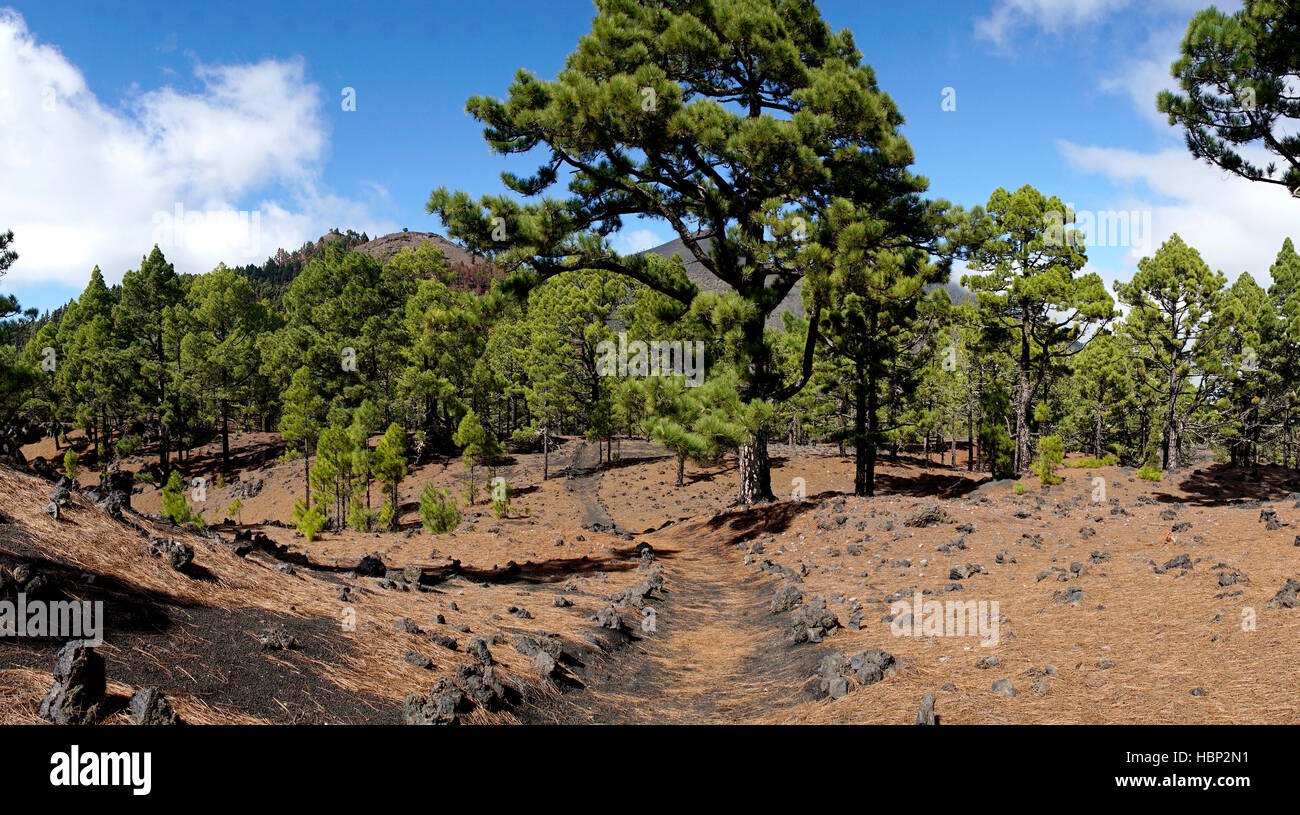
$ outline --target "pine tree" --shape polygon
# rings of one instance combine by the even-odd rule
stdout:
[[[404,349],[398,391],[414,405],[413,428],[421,429],[432,439],[449,440],[454,432],[455,422],[473,401],[471,373],[487,347],[487,323],[480,300],[471,294],[452,290],[448,285],[450,277],[440,253],[426,244],[404,261],[426,270],[427,277],[419,280],[414,293],[405,303],[402,323],[409,339]]]
[[[1009,333],[1018,371],[1013,405],[1015,449],[1011,471],[1017,475],[1024,471],[1032,454],[1031,411],[1051,367],[1057,361],[1078,352],[1090,326],[1111,320],[1114,304],[1097,273],[1079,274],[1087,261],[1081,233],[1068,228],[1075,216],[1057,197],[1048,198],[1028,184],[1013,193],[1000,188],[991,195],[986,210],[974,212],[967,267],[978,274],[964,276],[961,282],[975,292],[989,332]]]
[[[917,214],[914,197],[925,189],[925,181],[907,172],[913,154],[898,130],[903,120],[846,31],[831,32],[810,0],[728,3],[706,0],[688,8],[625,0],[598,0],[594,24],[554,82],[519,71],[506,101],[474,97],[466,108],[486,125],[485,136],[495,151],[506,154],[543,150],[548,155],[534,177],[502,176],[513,194],[536,199],[564,177],[571,197],[520,204],[514,196],[489,196],[477,202],[465,194],[436,189],[427,203],[457,237],[515,274],[512,281],[526,285],[573,270],[601,269],[635,279],[689,307],[699,292],[678,266],[648,254],[620,257],[602,239],[634,214],[662,220],[671,225],[692,259],[725,284],[748,306],[734,349],[741,397],[754,417],[801,390],[810,378],[820,319],[814,307],[799,371],[793,380],[782,380],[764,323],[806,272],[799,245],[801,232],[814,230],[824,203],[837,196],[871,210],[882,225],[906,222]],[[746,504],[772,499],[766,425],[756,425],[739,455],[739,501]]]
[[[1203,342],[1196,348],[1197,366],[1206,374],[1200,387],[1211,392],[1205,401],[1214,403],[1219,434],[1228,446],[1231,464],[1256,470],[1264,425],[1271,416],[1274,395],[1280,382],[1271,362],[1276,356],[1272,338],[1277,337],[1276,320],[1267,294],[1248,273],[1243,273],[1220,297],[1212,315],[1209,335],[1215,339],[1214,344]]]
[[[1229,15],[1212,6],[1198,13],[1189,23],[1178,60],[1171,67],[1171,74],[1180,81],[1181,93],[1161,91],[1156,99],[1157,109],[1168,115],[1169,123],[1183,128],[1187,146],[1192,155],[1224,170],[1253,181],[1281,185],[1296,195],[1300,190],[1300,137],[1295,133],[1300,114],[1294,91],[1294,80],[1300,70],[1300,8],[1289,0],[1245,0],[1243,9]],[[1251,152],[1264,150],[1282,160],[1282,164],[1256,165]]]
[[[222,444],[222,469],[229,470],[229,433],[232,412],[251,402],[259,374],[260,356],[256,339],[270,323],[264,305],[255,300],[252,288],[248,280],[222,264],[211,273],[195,278],[187,294],[189,305],[187,330],[182,341],[182,366],[187,372],[186,383],[195,398],[215,403]]]
[[[333,526],[337,531],[345,526],[349,513],[349,503],[354,491],[354,473],[352,469],[353,456],[355,446],[345,427],[334,425],[321,431],[316,448],[316,461],[310,471],[309,481],[318,498],[318,502],[333,501]]]
[[[453,438],[453,442],[462,449],[462,459],[467,472],[466,495],[468,504],[473,505],[477,491],[477,485],[474,474],[476,463],[493,467],[503,450],[500,444],[481,424],[476,413],[471,409],[463,417]]]
[[[1134,346],[1141,385],[1153,394],[1161,404],[1161,469],[1181,467],[1183,442],[1186,434],[1188,417],[1205,402],[1209,389],[1196,387],[1196,379],[1201,373],[1196,366],[1195,349],[1198,344],[1214,345],[1214,326],[1209,319],[1218,304],[1225,281],[1221,273],[1211,271],[1196,250],[1186,244],[1175,234],[1163,243],[1153,256],[1139,261],[1138,271],[1128,283],[1116,282],[1115,289],[1119,299],[1129,310],[1122,328]]]
[[[1070,396],[1070,407],[1065,424],[1081,447],[1089,451],[1094,458],[1102,458],[1108,447],[1107,442],[1122,424],[1123,410],[1131,393],[1133,378],[1128,348],[1121,338],[1112,333],[1103,331],[1094,337],[1083,351],[1073,359],[1074,368],[1066,389]]]
[[[833,206],[825,223],[826,235],[819,236],[826,250],[823,262],[815,265],[809,276],[812,284],[804,294],[805,300],[823,301],[824,341],[830,352],[848,362],[852,386],[853,443],[855,452],[854,494],[866,496],[874,495],[876,452],[884,435],[880,420],[883,381],[893,372],[895,379],[913,379],[927,362],[937,357],[929,337],[915,336],[913,330],[926,320],[919,310],[925,284],[947,279],[947,266],[931,266],[927,253],[916,249],[879,249],[878,225],[866,214],[842,201]]]
[[[399,487],[402,480],[407,475],[406,434],[400,425],[393,423],[387,429],[384,435],[376,446],[374,454],[374,474],[381,483],[388,496],[381,518],[387,521],[390,528],[395,528],[398,522],[400,509]]]
[[[702,465],[714,464],[727,451],[736,449],[745,439],[745,428],[733,420],[732,413],[737,409],[734,380],[718,378],[696,387],[689,386],[683,376],[649,378],[638,382],[638,389],[643,396],[644,414],[649,435],[672,452],[676,459],[676,487],[684,486],[685,463],[689,460]]]
[[[321,424],[325,408],[325,403],[309,370],[305,366],[294,373],[289,388],[284,392],[282,413],[279,426],[282,439],[286,446],[286,454],[297,445],[303,454],[306,492],[304,510],[311,510],[311,452],[316,447],[321,431]]]
[[[1275,350],[1272,360],[1280,388],[1279,407],[1282,436],[1282,467],[1292,466],[1292,451],[1295,445],[1293,430],[1294,417],[1300,404],[1300,398],[1295,383],[1300,382],[1300,259],[1290,238],[1286,238],[1269,273],[1274,283],[1269,287],[1269,295],[1276,318],[1274,329],[1276,333],[1272,340]],[[1296,455],[1294,467],[1300,468],[1300,455]]]
[[[128,271],[123,278],[120,298],[114,308],[114,335],[128,342],[122,362],[130,373],[130,383],[143,408],[152,415],[159,439],[159,464],[164,474],[171,469],[170,455],[175,426],[180,419],[174,376],[179,349],[168,341],[169,327],[185,297],[180,278],[156,245],[137,271]]]

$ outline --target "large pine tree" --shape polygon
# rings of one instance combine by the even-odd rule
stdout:
[[[541,152],[544,162],[532,178],[502,174],[509,191],[529,199],[540,196],[565,177],[569,197],[520,204],[513,196],[490,196],[476,202],[465,194],[436,189],[428,204],[458,238],[516,272],[516,280],[533,282],[575,269],[602,269],[636,279],[688,306],[698,291],[679,270],[673,273],[646,255],[620,257],[601,238],[622,227],[624,218],[641,215],[667,224],[683,242],[688,258],[735,291],[749,307],[735,348],[741,395],[746,403],[780,401],[799,391],[809,379],[818,330],[818,306],[814,304],[800,372],[786,380],[777,368],[765,320],[806,273],[798,241],[833,197],[841,197],[870,212],[883,232],[915,216],[925,181],[907,172],[914,155],[898,130],[903,120],[892,100],[882,92],[848,31],[832,32],[810,0],[727,2],[720,0],[598,0],[592,27],[554,81],[519,71],[505,101],[474,96],[466,108],[486,125],[485,138],[499,154]],[[766,427],[757,424],[740,452],[739,501],[749,503],[772,499]]]
[[[177,313],[185,300],[181,279],[156,245],[137,270],[129,271],[123,277],[121,296],[114,309],[114,334],[128,343],[123,361],[130,371],[132,388],[142,408],[151,418],[157,432],[159,464],[164,473],[169,472],[171,447],[175,429],[181,417],[175,375],[179,346],[169,340]]]
[[[1080,273],[1087,261],[1082,234],[1068,227],[1074,222],[1073,213],[1056,197],[1047,197],[1028,184],[1013,192],[1000,188],[991,195],[986,210],[974,213],[969,239],[973,247],[966,264],[973,273],[961,281],[976,293],[987,331],[1009,335],[1017,367],[1015,391],[1012,402],[1015,444],[1012,471],[1017,475],[1027,470],[1033,450],[1030,425],[1034,404],[1054,363],[1081,350],[1090,326],[1111,320],[1114,303],[1097,273]]]
[[[1201,373],[1196,356],[1197,346],[1214,346],[1214,332],[1226,329],[1223,323],[1210,320],[1219,303],[1225,280],[1221,272],[1212,271],[1197,251],[1175,234],[1163,243],[1152,257],[1141,259],[1138,271],[1128,283],[1117,281],[1115,287],[1119,299],[1129,310],[1122,328],[1133,344],[1141,384],[1161,403],[1161,465],[1163,469],[1181,467],[1188,420],[1210,395],[1210,389],[1197,386]]]

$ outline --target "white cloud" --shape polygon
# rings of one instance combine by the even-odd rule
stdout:
[[[975,30],[977,35],[991,41],[999,47],[1007,47],[1014,30],[1025,27],[1035,27],[1052,34],[1057,34],[1098,22],[1116,11],[1129,5],[1132,0],[997,0],[990,14],[976,22]]]
[[[203,272],[219,263],[261,262],[278,247],[294,248],[337,225],[383,234],[395,225],[377,221],[365,204],[323,190],[319,172],[329,144],[319,88],[307,80],[302,60],[270,60],[244,65],[196,65],[197,92],[183,92],[168,86],[138,93],[117,108],[104,103],[91,92],[81,72],[54,47],[38,42],[17,13],[0,10],[0,205],[0,228],[13,228],[20,259],[7,276],[11,284],[84,283],[91,267],[98,264],[112,283],[158,241],[180,271]],[[186,216],[178,241],[169,221],[179,204]],[[233,219],[234,211],[250,209],[243,229]],[[220,213],[227,213],[233,222],[222,225]]]
[[[624,229],[617,233],[611,241],[612,248],[621,255],[628,255],[643,251],[660,245],[671,239],[663,238],[653,231],[648,229]]]
[[[977,36],[992,41],[1000,50],[1011,46],[1012,35],[1020,29],[1036,29],[1051,35],[1058,35],[1102,24],[1108,18],[1121,11],[1132,9],[1132,15],[1174,12],[1187,17],[1210,4],[1208,0],[1079,0],[996,0],[990,14],[976,21],[975,32]],[[1230,1],[1219,5],[1230,10],[1234,3]],[[1187,20],[1183,19],[1182,23],[1184,31]]]
[[[1117,187],[1125,186],[1137,190],[1106,204],[1109,209],[1151,211],[1152,230],[1151,245],[1156,248],[1174,232],[1199,251],[1210,267],[1223,271],[1230,281],[1248,271],[1264,286],[1270,282],[1268,271],[1285,237],[1300,241],[1300,202],[1279,186],[1247,181],[1195,160],[1181,145],[1153,153],[1060,143],[1061,154],[1076,169],[1105,176]],[[1138,259],[1151,250],[1135,246],[1123,257],[1124,279],[1133,273]]]
[[[1124,63],[1116,73],[1102,78],[1100,86],[1102,90],[1125,94],[1141,117],[1158,130],[1165,131],[1173,138],[1179,133],[1167,125],[1167,116],[1156,109],[1156,96],[1162,90],[1178,90],[1178,83],[1171,75],[1170,68],[1179,56],[1181,43],[1186,31],[1186,22],[1152,30],[1146,42],[1138,51],[1138,56]]]

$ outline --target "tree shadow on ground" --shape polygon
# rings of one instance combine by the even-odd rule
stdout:
[[[735,507],[717,515],[705,522],[707,527],[714,529],[725,527],[735,535],[729,542],[744,540],[762,533],[775,533],[784,531],[799,515],[817,508],[821,502],[814,499],[802,501],[780,501],[748,507]]]
[[[915,497],[940,497],[947,498],[965,496],[989,479],[936,473],[925,473],[904,476],[877,472],[876,477],[876,495],[884,494],[903,495]]]
[[[1281,499],[1293,491],[1300,491],[1300,472],[1275,465],[1262,465],[1252,473],[1250,469],[1222,464],[1215,464],[1192,471],[1177,486],[1186,496],[1178,496],[1163,492],[1154,493],[1155,500],[1165,503],[1188,503],[1209,507],[1222,506],[1246,500],[1272,501]]]
[[[194,453],[182,464],[174,463],[173,466],[185,473],[197,475],[207,472],[222,472],[231,473],[243,470],[257,470],[265,467],[284,453],[284,446],[281,442],[269,440],[231,448],[228,467],[223,467],[219,442],[211,452]]]

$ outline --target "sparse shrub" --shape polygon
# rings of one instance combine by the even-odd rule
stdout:
[[[303,501],[296,501],[293,516],[297,528],[308,541],[314,541],[316,537],[325,527],[327,522],[324,514],[319,508],[315,507],[308,509]]]
[[[461,519],[458,507],[449,490],[436,488],[431,484],[427,484],[419,501],[419,513],[423,526],[432,534],[444,534],[455,529]]]
[[[186,487],[178,470],[172,470],[162,490],[162,514],[178,525],[191,524],[201,528],[206,525],[200,514],[196,513],[186,499],[185,495]]]
[[[75,480],[79,472],[78,465],[78,455],[74,449],[68,449],[65,453],[63,459],[63,467],[65,475],[70,479]]]
[[[990,422],[979,426],[979,443],[986,465],[996,479],[1008,478],[1014,476],[1014,444],[1007,430],[999,424]]]
[[[242,524],[242,514],[241,514],[243,503],[242,498],[236,498],[234,502],[226,509],[225,514],[227,518],[236,517],[239,523]]]
[[[134,454],[141,444],[141,440],[139,436],[133,435],[123,436],[116,444],[115,447],[116,456],[120,459],[128,457]]]
[[[150,472],[142,470],[134,473],[133,479],[138,482],[152,484],[156,484],[157,478]]]
[[[1100,458],[1092,457],[1088,457],[1069,463],[1070,468],[1096,468],[1116,465],[1119,461],[1119,457],[1113,453],[1107,453],[1104,457]]]
[[[491,491],[492,501],[492,510],[495,517],[499,519],[508,516],[512,510],[509,502],[510,494],[508,482],[503,478],[498,479],[494,478]]]
[[[1063,440],[1058,435],[1043,437],[1040,443],[1040,451],[1039,458],[1034,467],[1034,471],[1038,476],[1042,484],[1056,484],[1061,483],[1063,479],[1055,475],[1055,468],[1061,464],[1064,454]]]
[[[1147,481],[1156,482],[1161,481],[1162,475],[1160,468],[1151,462],[1142,466],[1137,473],[1137,477]]]
[[[354,495],[348,518],[349,525],[354,529],[360,532],[370,532],[375,528],[377,521],[381,520],[380,514],[365,506],[364,501],[364,496],[359,493]]]
[[[1014,486],[1014,491],[1016,495],[1022,495],[1027,492],[1027,488],[1023,483],[1017,482]]]

